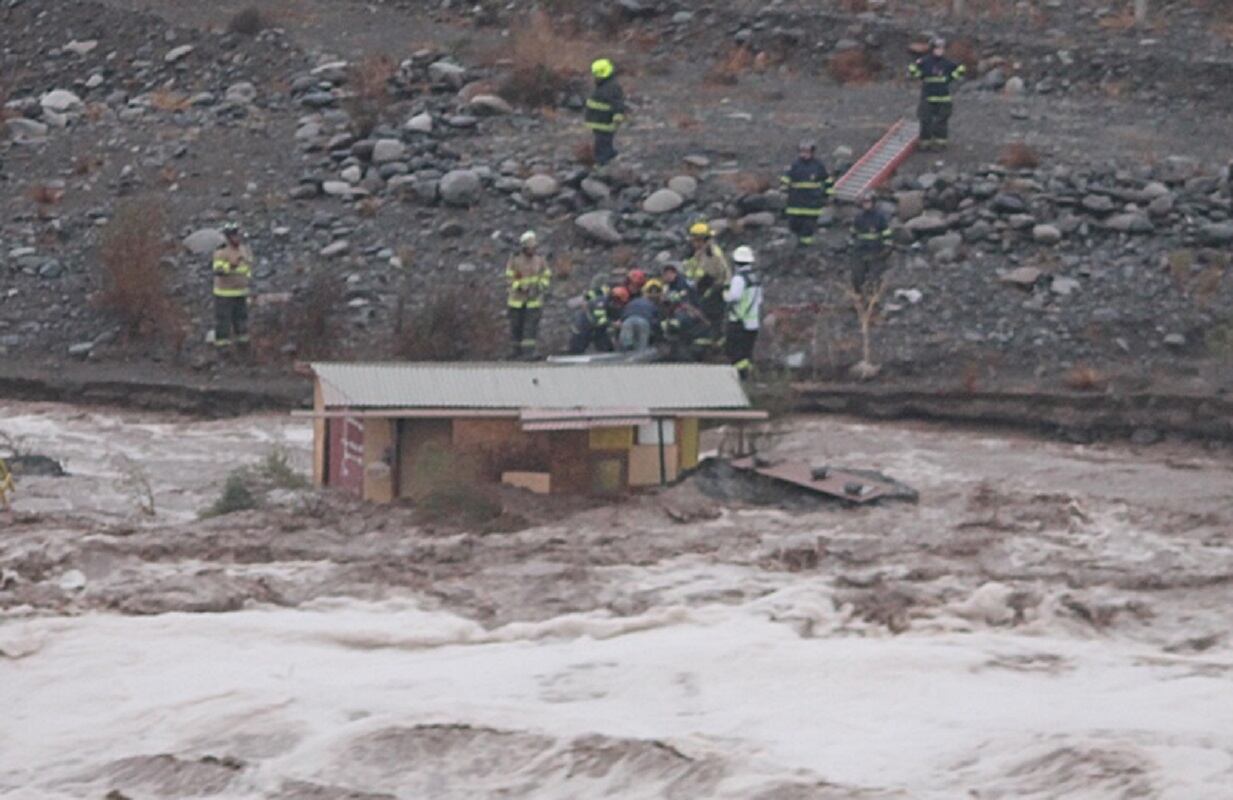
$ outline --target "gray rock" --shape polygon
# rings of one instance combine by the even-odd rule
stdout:
[[[1053,293],[1064,297],[1070,295],[1081,288],[1080,282],[1073,278],[1062,276],[1053,276],[1050,284],[1050,288]]]
[[[257,95],[257,90],[253,83],[246,81],[242,81],[230,85],[226,90],[224,98],[227,102],[244,105],[252,104],[256,99]]]
[[[646,198],[642,206],[644,211],[651,214],[659,214],[668,213],[676,210],[684,204],[684,198],[678,193],[670,189],[664,188],[656,191]]]
[[[613,212],[608,210],[599,210],[583,214],[575,219],[576,226],[588,237],[596,241],[607,244],[620,244],[623,240],[621,233],[615,228],[615,216]]]
[[[225,243],[225,238],[219,229],[212,228],[202,228],[187,236],[182,241],[182,246],[189,252],[195,255],[209,255]]]
[[[72,53],[79,56],[84,56],[96,49],[98,45],[98,41],[94,39],[89,40],[84,40],[80,41],[76,40],[71,41],[63,47],[63,51]]]
[[[1040,269],[1033,267],[1019,267],[1003,274],[999,277],[1002,282],[1024,288],[1030,288],[1036,284],[1041,277],[1042,273]]]
[[[461,89],[466,81],[466,68],[451,62],[442,60],[430,64],[428,68],[429,79],[434,84],[447,86],[456,89]]]
[[[471,115],[458,114],[446,117],[445,121],[447,125],[454,128],[463,129],[474,128],[478,123],[478,117]]]
[[[611,195],[611,191],[607,185],[601,181],[593,178],[588,177],[581,182],[580,187],[583,193],[592,200],[599,202],[608,199]]]
[[[481,181],[477,173],[471,170],[453,170],[445,174],[440,181],[439,190],[441,198],[447,204],[458,206],[470,206],[478,200],[482,189]]]
[[[360,166],[353,164],[341,170],[340,177],[348,183],[354,185],[359,183],[363,177],[363,171]]]
[[[68,355],[73,357],[84,358],[88,357],[93,350],[95,345],[93,341],[87,341],[73,344],[68,347]]]
[[[896,193],[897,213],[899,219],[906,222],[922,215],[925,208],[924,192],[914,190]]]
[[[686,200],[690,200],[695,197],[698,189],[698,182],[694,177],[686,175],[678,175],[670,179],[667,184],[668,188],[675,192]]]
[[[936,256],[944,256],[949,260],[958,255],[963,245],[963,238],[958,232],[952,232],[931,238],[926,245],[930,253]]]
[[[1149,203],[1147,209],[1149,216],[1154,217],[1163,217],[1171,214],[1174,209],[1174,200],[1171,194],[1165,194],[1153,198]]]
[[[1105,195],[1089,194],[1083,198],[1080,204],[1084,210],[1096,214],[1108,214],[1115,210],[1116,206],[1111,198]]]
[[[432,115],[427,112],[422,112],[411,117],[404,123],[403,128],[408,131],[422,133],[430,133],[433,129],[433,120]]]
[[[486,115],[503,115],[513,113],[514,109],[509,103],[499,96],[490,94],[480,94],[472,98],[467,104],[467,110],[473,114]]]
[[[683,162],[690,166],[700,169],[705,169],[711,164],[710,160],[707,156],[699,154],[692,154],[684,157]]]
[[[1187,339],[1183,334],[1174,332],[1166,335],[1163,340],[1165,345],[1174,348],[1184,348],[1187,344]]]
[[[1219,223],[1212,223],[1204,225],[1197,231],[1198,239],[1202,244],[1213,245],[1221,245],[1233,243],[1233,222],[1223,222]]]
[[[926,237],[933,236],[943,233],[949,229],[950,223],[943,217],[930,214],[923,214],[909,220],[904,226],[907,231],[918,237]]]
[[[294,135],[296,140],[305,142],[314,140],[320,137],[322,133],[322,127],[319,123],[310,121],[305,123],[298,128]]]
[[[334,105],[336,99],[334,94],[329,91],[318,90],[305,93],[299,99],[300,103],[309,108],[325,108]]]
[[[343,180],[337,181],[324,181],[322,184],[322,190],[326,195],[333,196],[349,196],[356,190],[351,183]]]
[[[1022,95],[1025,91],[1026,85],[1023,79],[1018,76],[1013,76],[1006,80],[1003,90],[1008,96],[1017,96]]]
[[[80,108],[83,104],[81,98],[73,92],[62,89],[55,89],[44,94],[40,99],[40,104],[43,109],[59,113],[66,113]]]
[[[769,228],[774,226],[777,220],[776,216],[773,212],[767,211],[761,211],[748,214],[740,218],[741,225],[746,228]]]
[[[559,190],[559,185],[556,179],[548,175],[537,174],[529,177],[522,184],[522,191],[529,198],[541,199],[551,197],[557,194]]]
[[[48,260],[41,265],[38,270],[39,277],[50,280],[60,278],[64,272],[63,264],[58,260],[53,258]]]
[[[1062,237],[1062,233],[1056,226],[1048,224],[1038,224],[1033,227],[1033,239],[1038,242],[1044,244],[1055,244],[1061,241]]]
[[[374,144],[371,157],[373,162],[378,164],[403,160],[407,152],[407,146],[399,139],[386,138],[377,140]]]
[[[1111,230],[1120,232],[1139,233],[1150,233],[1154,231],[1154,226],[1147,216],[1138,212],[1125,212],[1127,213],[1116,214],[1105,221],[1105,226]]]
[[[1149,200],[1171,194],[1169,188],[1164,184],[1157,181],[1153,181],[1146,184],[1141,193]]]
[[[1029,210],[1025,200],[1017,195],[1001,193],[994,196],[990,203],[991,207],[997,212],[1007,214],[1025,213]]]
[[[330,258],[342,256],[349,251],[350,247],[349,241],[344,239],[340,239],[329,244],[319,252],[322,257]]]
[[[165,63],[175,63],[181,60],[194,51],[195,46],[186,44],[174,48],[165,54],[164,59]]]

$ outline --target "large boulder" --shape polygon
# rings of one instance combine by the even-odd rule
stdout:
[[[464,169],[448,171],[441,179],[439,189],[441,199],[449,205],[462,206],[469,206],[478,201],[482,188],[480,177],[475,171]]]
[[[923,191],[912,190],[899,192],[895,195],[897,206],[897,214],[900,220],[905,222],[920,216],[925,211],[925,200]]]
[[[949,222],[943,217],[930,214],[923,214],[908,221],[903,227],[915,236],[920,237],[927,237],[939,235],[948,230],[950,226]]]
[[[643,210],[651,214],[662,214],[674,211],[681,207],[684,203],[684,199],[678,192],[666,188],[655,191],[643,202]]]
[[[620,244],[624,239],[615,226],[615,216],[613,212],[608,210],[599,210],[583,214],[575,219],[576,226],[590,239],[607,244]]]
[[[182,244],[187,251],[195,255],[204,255],[212,253],[225,243],[225,238],[220,230],[213,228],[202,228],[187,236],[182,240]]]

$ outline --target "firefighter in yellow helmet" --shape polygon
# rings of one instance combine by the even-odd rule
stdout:
[[[616,130],[625,118],[625,102],[623,90],[614,76],[615,67],[612,61],[606,58],[601,58],[593,62],[591,68],[595,81],[595,88],[586,102],[585,123],[594,135],[594,158],[596,163],[602,166],[617,156],[614,142]]]
[[[731,268],[722,250],[713,240],[713,230],[707,222],[699,221],[690,226],[689,233],[692,253],[683,264],[686,276],[694,286],[699,308],[713,331],[719,332],[718,338],[722,338],[726,308],[724,294],[732,278]]]

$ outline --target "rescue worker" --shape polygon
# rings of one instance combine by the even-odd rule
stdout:
[[[711,327],[702,311],[690,301],[683,301],[673,304],[668,318],[663,323],[664,336],[670,347],[670,360],[678,362],[696,362],[704,359],[713,342]]]
[[[887,269],[892,235],[889,219],[877,206],[873,194],[867,192],[859,198],[860,211],[853,221],[852,230],[854,241],[854,256],[851,269],[852,288],[860,295],[867,287],[875,286]]]
[[[519,239],[520,251],[511,256],[507,263],[505,274],[508,282],[508,308],[511,342],[511,358],[534,358],[536,354],[538,331],[544,299],[550,285],[551,272],[545,259],[537,253],[538,239],[534,231],[526,231]]]
[[[604,57],[592,62],[591,68],[595,81],[595,88],[587,101],[584,119],[586,126],[592,131],[594,140],[594,159],[596,164],[603,166],[617,156],[614,142],[616,130],[625,119],[625,103],[623,91],[614,76],[615,67],[612,61]]]
[[[214,277],[213,288],[215,312],[215,333],[214,344],[219,348],[227,348],[233,345],[247,347],[249,342],[248,325],[248,308],[253,259],[251,249],[243,242],[240,227],[237,222],[227,222],[222,229],[225,239],[225,244],[213,253],[212,264]]]
[[[635,268],[628,271],[624,284],[629,294],[631,299],[639,296],[647,282],[648,276],[644,270]]]
[[[945,41],[938,36],[930,41],[930,52],[909,65],[908,73],[911,78],[921,81],[922,89],[918,113],[920,124],[919,148],[923,150],[941,150],[947,146],[949,122],[953,107],[951,84],[962,79],[966,73],[966,67],[945,58]]]
[[[666,264],[661,271],[660,280],[664,286],[664,298],[670,304],[675,304],[685,302],[696,304],[695,287],[686,278],[675,264]]]
[[[759,330],[763,290],[759,276],[754,272],[755,254],[749,246],[740,246],[733,252],[733,260],[736,265],[736,272],[723,297],[728,305],[728,319],[725,343],[727,356],[742,378],[747,379],[752,371],[752,358]]]
[[[685,277],[696,286],[705,275],[710,275],[717,284],[725,287],[731,279],[731,270],[721,248],[713,240],[713,230],[707,222],[699,221],[692,224],[689,229],[691,253],[684,263]]]
[[[569,346],[569,354],[578,355],[585,353],[593,344],[597,352],[612,352],[613,346],[609,330],[610,324],[609,310],[610,298],[610,289],[601,279],[600,283],[587,291],[583,296],[584,306],[575,316]],[[624,292],[623,287],[616,287]]]
[[[833,182],[825,166],[816,157],[817,144],[812,140],[804,140],[799,143],[798,157],[781,178],[781,183],[788,191],[786,211],[791,231],[797,236],[799,244],[805,246],[813,244],[815,231],[828,196],[833,194]]]
[[[727,304],[723,296],[728,286],[719,284],[711,276],[707,275],[701,279],[695,291],[698,299],[697,306],[707,321],[710,332],[708,347],[714,350],[722,348],[724,344]]]
[[[13,476],[5,460],[0,457],[0,511],[9,512],[11,508],[8,494],[15,493],[15,486]]]
[[[619,347],[622,352],[639,352],[649,348],[663,320],[663,313],[660,303],[663,291],[662,283],[657,279],[651,279],[644,285],[642,295],[633,298],[622,308],[619,338]]]

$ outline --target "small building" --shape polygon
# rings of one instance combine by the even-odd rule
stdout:
[[[764,420],[766,413],[752,409],[735,370],[728,366],[679,364],[559,365],[537,363],[314,363],[314,480],[377,502],[420,496],[445,480],[503,481],[541,493],[616,494],[628,489],[670,482],[698,464],[700,423],[707,420]]]

